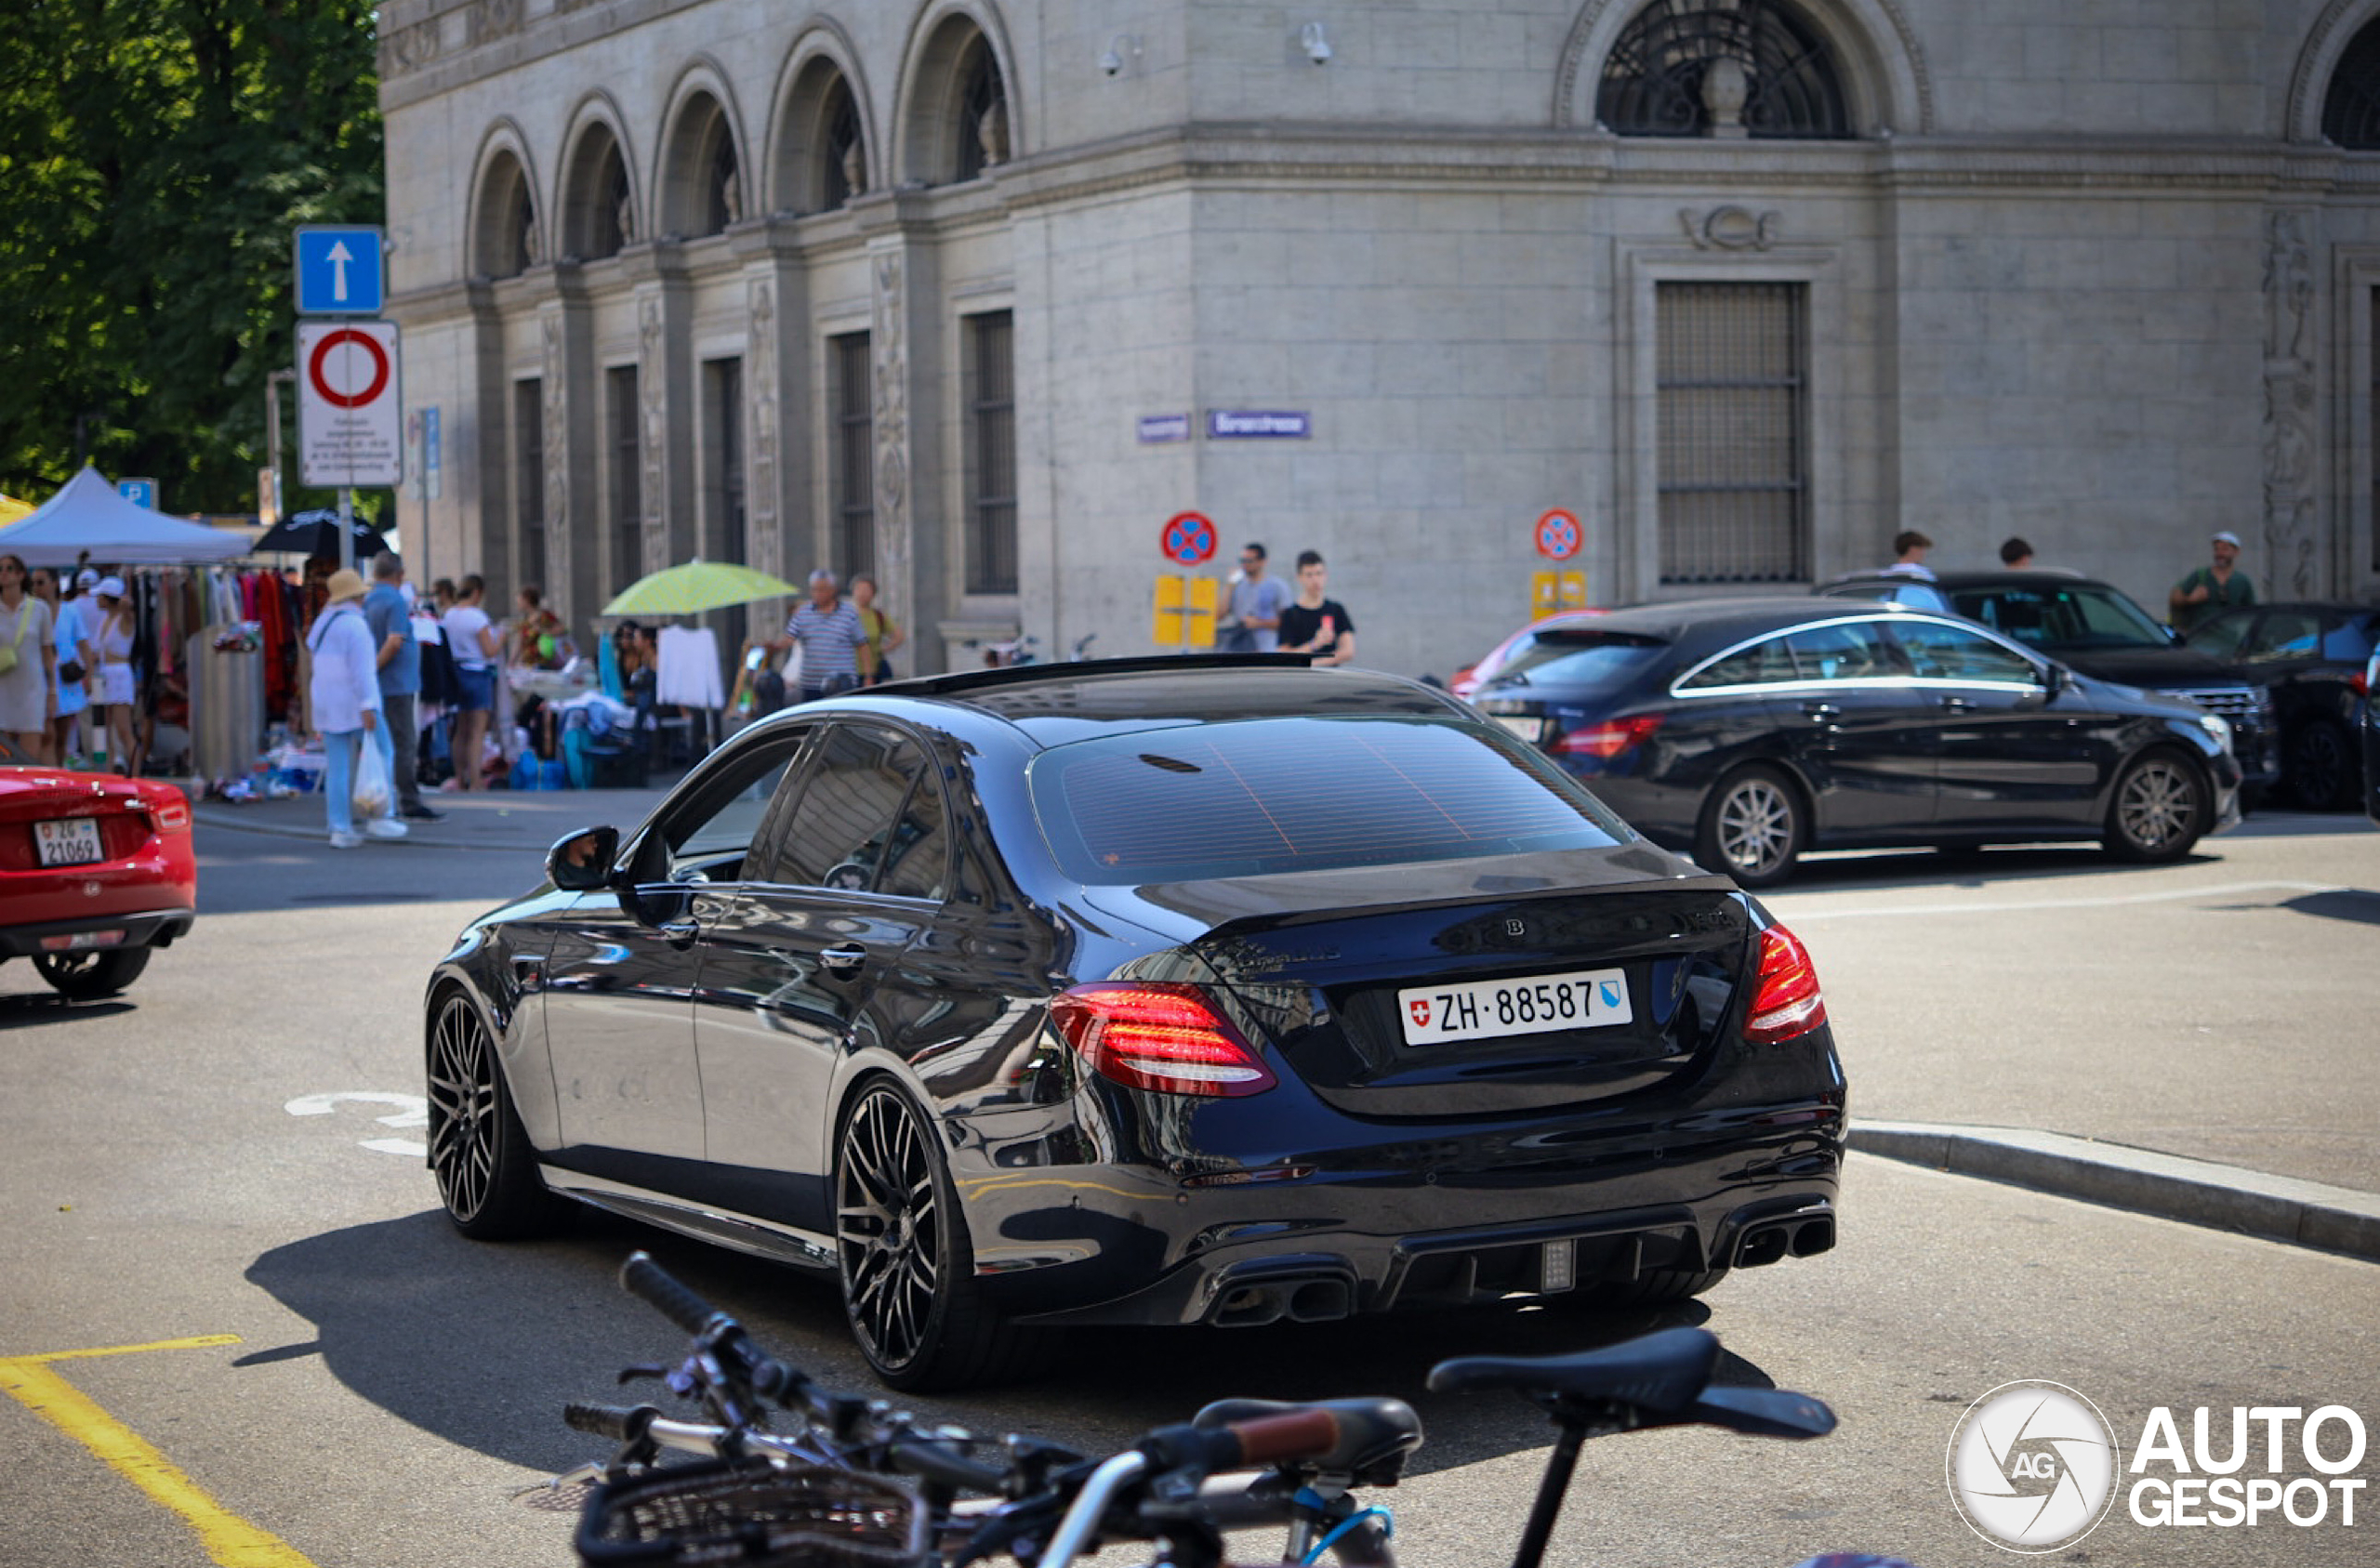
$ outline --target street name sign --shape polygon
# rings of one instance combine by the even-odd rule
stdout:
[[[390,322],[300,322],[298,326],[300,473],[304,483],[318,487],[392,487],[402,483],[403,450],[397,325]]]
[[[377,315],[384,306],[382,232],[378,227],[352,226],[301,226],[295,231],[297,310],[300,314]]]

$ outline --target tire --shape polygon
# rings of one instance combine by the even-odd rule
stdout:
[[[1808,838],[1806,813],[1798,789],[1781,771],[1766,765],[1752,765],[1726,775],[1706,799],[1697,835],[1697,861],[1706,868],[1726,873],[1745,888],[1764,888],[1782,881],[1790,875]]]
[[[1646,1306],[1677,1302],[1702,1295],[1726,1279],[1731,1271],[1726,1267],[1701,1271],[1660,1269],[1644,1270],[1636,1280],[1596,1284],[1580,1293],[1585,1304],[1595,1308]]]
[[[152,950],[146,945],[105,951],[34,955],[33,963],[44,980],[64,997],[75,1001],[93,1000],[124,991],[145,968]]]
[[[953,1390],[1024,1376],[1040,1364],[1048,1337],[1008,1324],[984,1296],[973,1271],[973,1253],[953,1184],[924,1113],[907,1093],[888,1078],[865,1084],[842,1120],[835,1172],[837,1248],[846,1316],[858,1345],[881,1381],[905,1391]]]
[[[2347,730],[2330,719],[2316,718],[2305,723],[2291,734],[2285,743],[2283,773],[2294,801],[2306,810],[2323,811],[2351,810],[2358,797],[2359,767]]]
[[[2176,753],[2160,750],[2138,756],[2122,771],[2112,795],[2102,844],[2117,858],[2138,863],[2171,862],[2187,854],[2208,827],[2212,814],[2211,795],[2203,771]]]
[[[447,1216],[456,1230],[474,1240],[502,1241],[548,1235],[566,1227],[576,1206],[549,1191],[536,1172],[535,1155],[502,1079],[491,1034],[475,1003],[460,992],[448,992],[437,1008],[428,1049],[429,1158]]]

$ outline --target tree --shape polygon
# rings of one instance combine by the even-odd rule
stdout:
[[[155,475],[174,510],[250,511],[264,450],[266,374],[292,362],[291,230],[302,222],[380,222],[384,207],[372,6],[353,0],[41,0],[0,7],[0,489],[40,496],[73,474],[81,447],[106,472]]]

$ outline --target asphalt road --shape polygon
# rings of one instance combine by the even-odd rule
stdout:
[[[203,830],[205,920],[121,1001],[70,1010],[48,1003],[22,965],[0,968],[0,1192],[9,1227],[0,1298],[0,1564],[538,1565],[568,1562],[568,1518],[510,1491],[595,1455],[557,1419],[563,1399],[609,1397],[617,1366],[670,1354],[671,1330],[610,1283],[620,1256],[642,1244],[831,1384],[864,1386],[829,1292],[778,1270],[598,1217],[565,1240],[504,1249],[464,1243],[445,1227],[414,1143],[420,980],[462,919],[536,877],[535,850],[380,846],[340,855],[317,842]],[[2204,1407],[2347,1405],[2380,1428],[2380,1267],[1860,1157],[1848,1177],[1843,1245],[1827,1258],[1738,1274],[1698,1305],[1659,1319],[1535,1310],[1235,1333],[1082,1333],[1058,1373],[1032,1389],[921,1404],[970,1425],[1111,1445],[1214,1396],[1394,1392],[1417,1403],[1431,1435],[1395,1505],[1405,1562],[1494,1563],[1515,1537],[1549,1430],[1516,1399],[1426,1395],[1427,1364],[1464,1350],[1573,1350],[1673,1321],[1708,1321],[1749,1377],[1819,1394],[1844,1417],[1834,1437],[1800,1445],[1687,1431],[1638,1434],[1591,1444],[1552,1561],[1784,1565],[1818,1549],[1892,1550],[1931,1565],[2008,1561],[1957,1520],[1943,1487],[1944,1443],[1966,1403],[2014,1378],[2065,1382],[2099,1404],[2129,1456],[2152,1407]],[[2341,1181],[2373,1172],[2368,987],[2380,836],[2345,818],[2271,818],[2176,869],[2130,872],[2065,850],[1831,861],[1772,902],[1814,948],[1863,1114],[2098,1131]],[[2347,1564],[2380,1561],[2367,1511],[2355,1525],[2149,1529],[2118,1504],[2082,1550],[2096,1562]],[[58,1361],[57,1353],[160,1344],[175,1347]],[[2380,1476],[2380,1432],[2350,1479]]]

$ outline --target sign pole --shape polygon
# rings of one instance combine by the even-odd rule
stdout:
[[[351,570],[354,566],[354,540],[351,526],[353,492],[351,487],[342,486],[338,493],[339,550],[339,566],[341,570]]]

